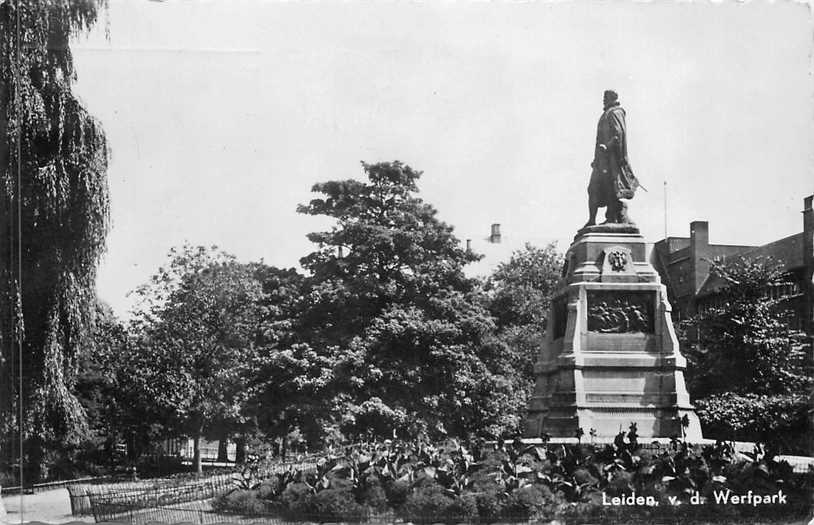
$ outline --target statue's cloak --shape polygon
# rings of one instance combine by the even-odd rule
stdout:
[[[597,128],[597,134],[594,160],[592,164],[593,170],[589,186],[589,193],[595,193],[598,206],[603,207],[619,199],[631,199],[639,185],[638,181],[633,172],[628,160],[625,115],[625,111],[620,105],[614,105],[605,110],[599,120]]]

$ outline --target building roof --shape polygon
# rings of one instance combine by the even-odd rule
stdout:
[[[743,252],[740,256],[753,258],[762,257],[770,257],[778,262],[783,264],[786,270],[791,271],[797,268],[804,266],[804,250],[803,246],[804,238],[804,232],[801,232]]]
[[[733,260],[769,258],[782,265],[785,271],[791,272],[804,266],[804,256],[803,247],[804,231],[763,245],[755,247],[749,247],[737,253]],[[698,291],[697,295],[701,296],[713,294],[728,286],[726,281],[710,273],[705,279]]]

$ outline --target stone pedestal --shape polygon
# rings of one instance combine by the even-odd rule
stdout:
[[[645,241],[636,228],[627,224],[586,227],[579,232],[568,251],[560,285],[552,303],[548,327],[539,360],[535,367],[536,380],[535,393],[530,401],[524,431],[525,437],[537,437],[545,433],[555,437],[573,437],[580,427],[587,437],[592,428],[598,437],[612,437],[636,422],[638,435],[642,438],[684,436],[692,442],[702,439],[700,424],[689,399],[684,380],[685,358],[681,356],[670,316],[671,306],[657,272],[648,262]],[[682,419],[690,425],[682,428]]]

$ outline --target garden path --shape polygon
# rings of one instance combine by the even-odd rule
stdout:
[[[70,522],[77,522],[94,523],[93,516],[75,516],[71,515],[70,499],[67,489],[61,488],[30,494],[24,495],[22,499],[23,512],[22,520],[26,522],[40,521],[52,524],[62,524]],[[2,501],[6,509],[7,515],[6,519],[9,524],[20,523],[21,519],[20,509],[21,499],[19,495],[2,496]]]

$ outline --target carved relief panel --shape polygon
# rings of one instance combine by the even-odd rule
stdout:
[[[621,290],[606,291],[590,290],[587,293],[587,328],[589,332],[612,333],[654,333],[654,312],[655,292],[649,291],[645,292]]]

